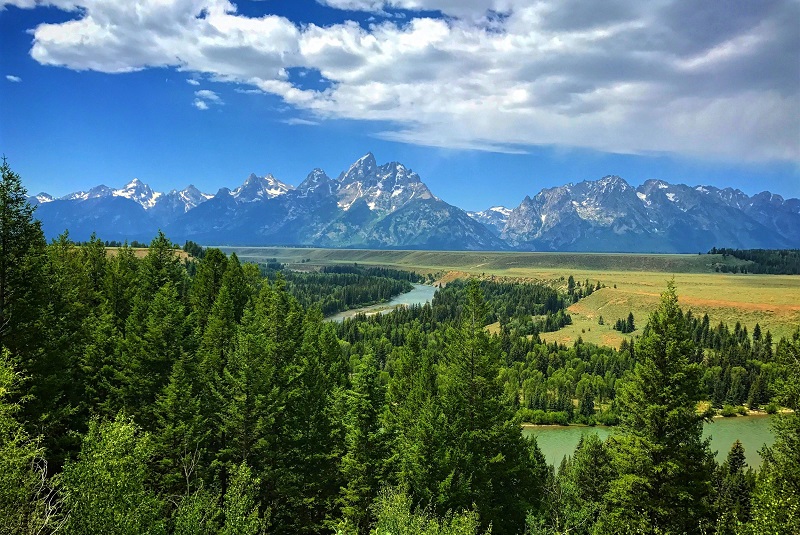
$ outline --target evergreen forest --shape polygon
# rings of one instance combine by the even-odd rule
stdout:
[[[142,256],[125,244],[111,252],[98,237],[78,246],[65,234],[47,244],[19,176],[3,161],[0,185],[0,533],[17,534],[431,534],[725,534],[800,533],[800,333],[777,341],[759,327],[713,325],[678,306],[677,288],[667,281],[658,308],[648,317],[624,322],[635,338],[616,349],[577,342],[572,346],[544,343],[538,335],[570,324],[566,307],[601,285],[587,282],[563,292],[545,284],[458,280],[437,291],[432,303],[372,316],[359,315],[338,323],[323,320],[326,314],[390,298],[423,279],[412,273],[351,266],[298,274],[276,263],[260,266],[190,243],[191,258],[183,260],[167,237],[159,232]],[[776,440],[756,473],[746,466],[742,445],[736,441],[722,464],[717,464],[701,429],[714,409],[742,406],[785,410],[773,417]],[[615,432],[604,442],[592,434],[557,466],[548,465],[534,439],[522,435],[522,423],[613,425]]]

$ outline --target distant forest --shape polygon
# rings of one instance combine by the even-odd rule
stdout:
[[[775,416],[776,443],[763,451],[764,462],[756,474],[746,467],[741,443],[733,443],[726,461],[718,465],[701,430],[710,413],[697,411],[700,404],[800,409],[800,333],[776,342],[758,327],[714,325],[678,308],[677,290],[669,283],[655,312],[617,349],[578,342],[571,346],[544,343],[538,334],[570,322],[565,307],[575,299],[576,288],[563,293],[546,285],[469,280],[450,283],[429,304],[402,308],[383,315],[327,323],[315,295],[349,306],[375,296],[339,290],[371,280],[379,293],[407,285],[417,276],[352,267],[303,274],[245,263],[216,249],[195,250],[196,255],[182,260],[167,237],[159,233],[141,258],[125,244],[111,253],[97,237],[79,247],[65,234],[47,244],[19,177],[4,162],[0,184],[0,533],[85,534],[436,534],[800,533],[800,416],[795,412]],[[589,437],[557,467],[548,466],[535,440],[522,436],[521,422],[615,424],[616,432],[607,441]],[[496,335],[486,329],[497,322]]]
[[[753,249],[743,250],[717,247],[710,249],[709,254],[718,254],[724,256],[731,256],[751,263],[738,265],[719,264],[715,267],[716,271],[726,273],[780,274],[796,275],[800,273],[800,250],[796,249],[775,250],[759,249]]]

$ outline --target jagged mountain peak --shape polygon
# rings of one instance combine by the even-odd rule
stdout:
[[[121,189],[113,190],[112,194],[116,197],[122,197],[130,199],[140,204],[146,209],[152,208],[163,193],[154,192],[151,187],[135,177]]]
[[[370,151],[353,163],[347,171],[342,173],[337,180],[344,186],[348,185],[355,182],[364,182],[374,177],[377,167],[377,163],[374,155]]]
[[[436,199],[421,179],[417,173],[398,162],[391,162],[378,166],[373,153],[369,153],[357,161],[344,173],[337,179],[338,187],[337,194],[339,207],[347,211],[359,201],[363,199],[370,211],[376,211],[384,213],[391,213],[412,200]]]
[[[197,187],[191,184],[176,194],[187,204],[187,210],[213,197],[213,195],[202,192]]]
[[[261,177],[252,172],[242,185],[235,189],[232,193],[233,197],[239,202],[253,202],[276,197],[284,194],[294,188],[278,180],[271,174]]]
[[[113,195],[113,190],[105,185],[98,185],[87,191],[81,191],[70,193],[58,199],[60,200],[77,201],[81,201],[93,198],[104,197]]]
[[[334,185],[332,180],[321,168],[314,168],[307,176],[304,180],[297,188],[297,190],[301,195],[306,196],[313,193],[322,194],[332,194]]]
[[[596,186],[597,186],[603,189],[616,189],[623,190],[632,189],[632,187],[622,178],[616,175],[607,175],[596,182]]]
[[[290,245],[496,249],[631,252],[696,252],[716,247],[775,248],[800,246],[800,201],[765,192],[750,197],[737,189],[675,184],[652,178],[635,189],[617,174],[531,192],[513,211],[500,205],[469,214],[434,197],[417,173],[396,160],[379,166],[372,152],[361,157],[334,181],[321,169],[313,169],[296,190],[271,176],[250,175],[235,191],[223,187],[212,197],[192,185],[161,195],[137,178],[117,190],[103,185],[65,196],[53,203],[45,192],[28,200],[39,205],[37,213],[49,238],[69,228],[77,239],[85,239],[95,230],[107,238],[146,239],[162,227],[175,240],[191,239],[208,243],[238,242],[244,245],[284,244]]]
[[[493,206],[485,210],[476,212],[472,211],[466,213],[468,216],[487,227],[490,231],[498,237],[505,227],[512,210],[503,206]]]

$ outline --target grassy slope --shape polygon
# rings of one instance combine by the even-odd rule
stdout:
[[[800,324],[800,277],[794,276],[723,274],[713,272],[713,263],[742,263],[736,259],[712,255],[663,255],[488,252],[393,251],[277,248],[224,248],[226,252],[235,251],[243,260],[258,261],[269,257],[285,263],[297,263],[306,258],[311,264],[360,263],[412,269],[424,273],[458,272],[464,275],[494,275],[512,278],[546,280],[558,280],[571,274],[578,280],[600,281],[608,286],[569,308],[575,324],[558,332],[545,335],[545,339],[571,343],[580,335],[586,341],[617,346],[624,336],[610,328],[616,318],[626,318],[629,311],[633,312],[638,328],[645,324],[649,313],[656,305],[667,280],[674,277],[682,307],[698,315],[708,314],[713,325],[722,321],[733,327],[738,320],[750,330],[756,322],[773,333],[775,339],[790,335]],[[605,326],[597,325],[599,315],[604,316]]]

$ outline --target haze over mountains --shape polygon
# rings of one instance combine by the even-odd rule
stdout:
[[[700,252],[715,247],[752,248],[800,248],[800,201],[765,192],[751,197],[738,190],[701,186],[693,187],[651,179],[636,189],[617,176],[546,189],[525,198],[517,208],[495,207],[479,212],[465,212],[435,196],[416,173],[396,161],[379,166],[370,152],[333,180],[322,169],[314,169],[296,189],[270,175],[262,177],[252,174],[234,191],[223,187],[214,196],[189,187],[160,194],[136,178],[120,190],[101,186],[55,199],[44,192],[28,199],[39,206],[35,214],[49,239],[68,229],[73,240],[87,240],[93,231],[103,240],[150,240],[160,228],[176,243],[189,239],[202,244],[251,245],[301,245],[331,247],[476,250],[594,251],[599,252]],[[489,184],[474,184],[478,189]]]

